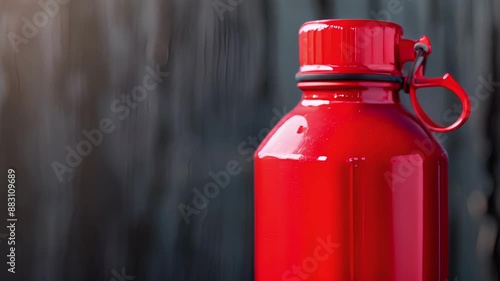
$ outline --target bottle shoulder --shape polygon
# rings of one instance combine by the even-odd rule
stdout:
[[[271,131],[262,142],[255,154],[256,158],[272,157],[298,159],[318,159],[318,157],[339,157],[343,158],[356,156],[363,157],[377,157],[381,155],[392,155],[419,154],[423,157],[437,157],[446,158],[446,153],[434,136],[410,113],[399,104],[338,103],[318,106],[305,106],[299,105],[287,114]]]

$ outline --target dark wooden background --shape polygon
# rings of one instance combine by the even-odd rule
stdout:
[[[215,0],[73,0],[59,7],[34,36],[13,49],[9,33],[23,35],[23,18],[31,19],[42,9],[36,0],[0,0],[0,175],[6,179],[8,166],[17,170],[17,274],[7,274],[5,229],[6,211],[0,210],[0,280],[94,281],[127,280],[220,281],[253,280],[253,208],[252,163],[238,149],[239,144],[266,132],[275,113],[290,110],[301,98],[293,77],[298,68],[297,30],[304,21],[323,18],[378,18],[394,21],[404,26],[406,36],[413,39],[428,34],[434,46],[427,70],[428,77],[450,72],[468,90],[473,102],[473,114],[467,125],[444,140],[450,160],[451,281],[499,280],[498,207],[499,164],[499,84],[500,80],[499,55],[500,0],[334,0]],[[179,204],[191,202],[194,187],[200,189],[212,179],[207,174],[224,170],[228,161],[237,161],[243,168],[201,214],[191,216],[188,225],[180,214]],[[54,162],[65,163],[67,145],[73,148],[84,138],[81,131],[96,129],[103,118],[111,118],[115,127],[74,170],[59,181],[52,166]],[[142,84],[148,66],[170,74],[122,121],[112,109],[113,102]],[[458,101],[446,91],[426,90],[421,93],[421,101],[434,119],[443,123],[451,121],[446,113],[455,109]],[[0,207],[6,209],[7,183],[0,187]],[[488,79],[492,80],[477,93],[477,88]]]

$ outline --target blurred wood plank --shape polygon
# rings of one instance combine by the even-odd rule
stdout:
[[[415,38],[427,33],[433,42],[433,53],[429,62],[428,76],[438,76],[450,71],[473,96],[482,76],[498,78],[498,19],[499,5],[495,1],[369,0],[344,1],[316,0],[312,1],[174,0],[115,1],[73,0],[59,8],[26,44],[22,43],[17,54],[9,41],[9,33],[23,34],[23,17],[32,19],[34,14],[43,10],[35,0],[25,1],[5,0],[0,3],[0,170],[14,166],[19,174],[19,215],[22,219],[18,233],[21,242],[18,264],[24,269],[16,275],[17,280],[110,280],[123,268],[138,280],[253,280],[253,209],[252,164],[238,147],[267,128],[277,111],[290,110],[301,97],[293,78],[298,68],[297,31],[303,22],[323,17],[340,18],[374,18],[384,16],[403,25],[406,37]],[[490,140],[497,132],[485,126],[498,120],[497,86],[492,94],[479,102],[468,125],[448,137],[446,144],[450,157],[451,277],[460,280],[487,280],[492,271],[489,257],[478,256],[479,238],[485,220],[481,212],[470,212],[475,198],[486,198],[497,185],[487,167],[491,157]],[[190,202],[195,195],[193,188],[201,189],[212,180],[208,173],[224,171],[229,161],[236,161],[243,169],[218,196],[211,200],[207,209],[187,224],[179,211],[179,204]],[[68,146],[74,150],[85,137],[81,131],[97,129],[104,118],[111,119],[116,130],[103,136],[103,141],[60,183],[51,165],[56,161],[65,164]],[[124,105],[135,87],[143,85],[148,70],[157,68],[168,74],[125,116],[112,105]],[[422,104],[438,122],[448,120],[442,114],[457,102],[443,91],[433,91],[422,94]],[[0,189],[0,201],[5,201],[6,189]],[[0,221],[7,215],[0,212]]]

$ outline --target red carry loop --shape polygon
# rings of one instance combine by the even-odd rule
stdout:
[[[443,77],[433,78],[428,78],[424,77],[425,58],[431,53],[431,45],[427,36],[422,36],[414,45],[415,59],[408,75],[405,80],[404,87],[405,92],[409,92],[410,97],[414,110],[421,121],[431,130],[436,132],[445,133],[458,129],[466,122],[470,115],[471,111],[470,101],[466,92],[456,80],[447,72]],[[427,88],[429,87],[443,87],[453,92],[460,100],[462,104],[462,112],[458,119],[452,124],[446,127],[441,126],[435,123],[427,114],[418,101],[416,91],[421,88]]]

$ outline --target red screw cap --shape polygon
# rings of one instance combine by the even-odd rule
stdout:
[[[299,74],[343,73],[350,74],[378,74],[396,76],[402,76],[401,69],[403,58],[407,61],[413,59],[400,57],[400,48],[408,41],[411,54],[414,53],[413,48],[414,41],[401,38],[403,31],[402,27],[394,23],[374,20],[320,20],[305,23],[300,29],[299,34],[300,68]]]

